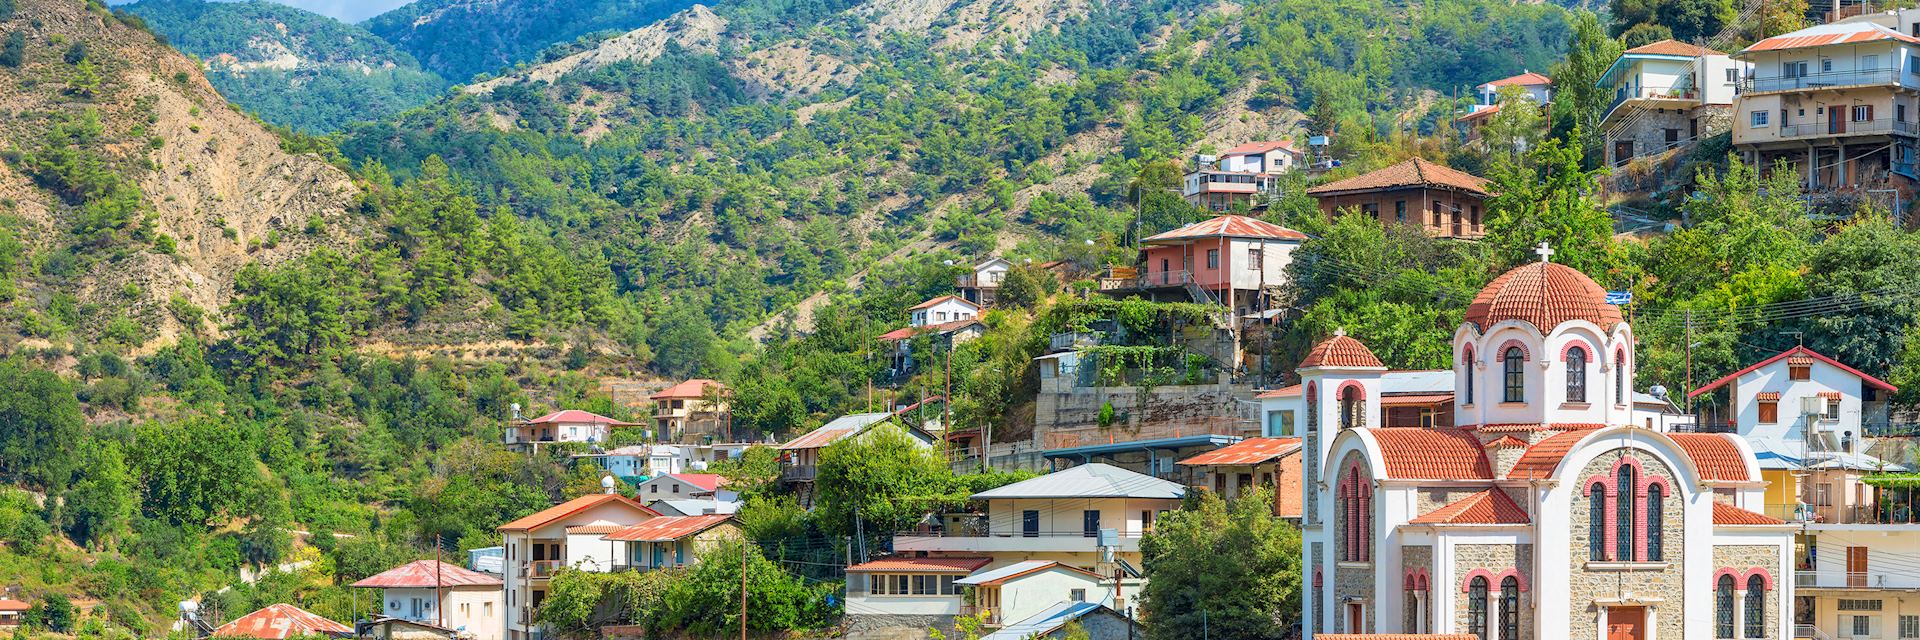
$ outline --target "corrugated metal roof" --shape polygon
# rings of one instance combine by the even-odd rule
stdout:
[[[1179,499],[1185,496],[1185,487],[1177,483],[1148,476],[1102,463],[1092,463],[1077,466],[1043,476],[974,494],[971,499],[1084,498],[1120,497],[1152,499]]]
[[[1001,584],[1007,581],[1033,574],[1058,568],[1079,573],[1096,580],[1102,579],[1099,575],[1083,569],[1055,561],[1027,560],[995,569],[977,572],[955,580],[955,584],[979,586],[984,585],[988,586]]]
[[[971,574],[990,563],[992,559],[981,557],[892,557],[878,559],[848,567],[846,571],[853,572],[948,573]]]
[[[1409,393],[1446,393],[1451,394],[1454,390],[1454,372],[1450,370],[1397,370],[1385,372],[1381,379],[1380,388],[1382,394]]]
[[[1301,232],[1258,219],[1239,215],[1223,215],[1148,237],[1142,243],[1152,243],[1188,239],[1216,237],[1259,238],[1289,240],[1304,240],[1308,237]]]
[[[616,530],[605,535],[604,539],[615,541],[628,541],[661,542],[678,540],[707,530],[733,520],[730,514],[714,514],[695,516],[664,516],[653,518],[641,523]]]
[[[1248,465],[1265,463],[1292,453],[1301,447],[1301,439],[1297,437],[1285,438],[1250,438],[1217,450],[1199,454],[1180,461],[1176,464],[1194,466],[1219,465]]]
[[[216,637],[250,637],[265,640],[283,640],[287,638],[314,635],[325,635],[337,637],[351,636],[354,632],[352,627],[323,617],[290,604],[279,603],[267,606],[238,618],[215,629],[212,635]]]
[[[427,559],[407,563],[353,583],[351,587],[368,588],[450,587],[473,586],[498,586],[502,584],[501,578],[448,563]]]
[[[889,411],[868,413],[848,414],[835,419],[808,433],[782,444],[779,448],[783,450],[812,449],[824,447],[874,424],[884,421],[893,416]]]
[[[1058,602],[1030,617],[1008,625],[993,633],[982,637],[981,640],[1026,640],[1030,638],[1042,638],[1071,622],[1102,609],[1113,610],[1101,604],[1089,602]],[[1119,612],[1112,612],[1118,617]]]
[[[1735,54],[1740,55],[1764,51],[1772,51],[1880,41],[1897,41],[1920,45],[1920,39],[1872,22],[1843,22],[1818,25],[1764,39]]]

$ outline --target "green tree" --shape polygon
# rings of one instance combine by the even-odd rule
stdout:
[[[173,422],[147,422],[136,429],[133,463],[142,493],[142,507],[150,517],[160,518],[177,525],[200,527],[210,526],[242,511],[258,480],[253,449],[239,424],[228,418],[205,416],[194,416]]]
[[[65,494],[64,529],[74,542],[96,549],[111,547],[114,540],[126,532],[135,512],[134,495],[135,480],[125,460],[119,440],[90,440],[82,444],[81,465],[85,472],[77,474],[71,489]]]
[[[1203,616],[1211,637],[1248,640],[1281,637],[1298,623],[1302,573],[1299,532],[1293,526],[1272,515],[1272,493],[1265,489],[1244,495],[1230,503],[1209,492],[1197,492],[1182,509],[1163,516],[1141,544],[1146,571],[1153,576],[1141,596],[1146,618],[1153,621],[1146,636],[1151,640],[1192,638],[1193,630],[1201,627]]]
[[[50,593],[42,597],[41,603],[37,610],[38,616],[33,626],[40,626],[57,633],[70,633],[73,629],[75,614],[74,608],[66,596],[58,593]]]
[[[546,596],[536,612],[538,620],[552,630],[566,637],[588,637],[607,625],[644,623],[650,615],[658,615],[664,594],[670,584],[685,579],[681,572],[667,570],[659,571],[602,573],[569,569],[562,569],[551,579]]]
[[[17,30],[8,34],[3,43],[0,43],[0,65],[12,68],[20,68],[25,61],[26,34],[22,31]]]
[[[1632,25],[1618,36],[1625,48],[1633,48],[1666,40],[1671,40],[1675,38],[1673,30],[1663,25],[1649,23],[1641,23]]]
[[[84,439],[85,420],[80,410],[73,385],[59,376],[19,358],[0,359],[0,473],[19,481],[49,489],[65,484],[74,470],[74,445]]]
[[[1518,85],[1509,85],[1500,89],[1498,95],[1500,110],[1490,117],[1483,130],[1482,138],[1487,150],[1497,164],[1519,165],[1526,156],[1546,134],[1547,122],[1541,111],[1542,106],[1531,97],[1526,88]]]
[[[870,535],[883,535],[909,525],[930,510],[965,499],[954,495],[953,475],[944,461],[934,451],[915,442],[897,425],[886,423],[874,427],[859,437],[847,438],[828,446],[822,451],[815,481],[817,495],[816,516],[826,530],[844,535],[855,533],[855,517],[863,521],[861,528]]]
[[[738,633],[740,623],[742,572],[744,567],[748,616],[745,627],[755,632],[781,632],[818,629],[826,625],[832,612],[826,602],[833,589],[832,585],[809,587],[804,581],[763,556],[756,547],[739,542],[730,542],[713,546],[699,554],[699,562],[669,583],[660,597],[659,613],[648,620],[648,627],[656,633],[672,630],[698,637],[719,635],[728,632]]]
[[[718,351],[717,337],[711,320],[694,305],[685,303],[671,305],[658,322],[648,340],[653,353],[653,362],[658,369],[670,376],[685,377],[711,371]]]
[[[1624,258],[1613,248],[1611,216],[1586,196],[1594,190],[1598,172],[1582,168],[1580,150],[1550,138],[1533,150],[1526,166],[1512,165],[1497,167],[1493,179],[1494,196],[1487,201],[1487,239],[1497,264],[1515,265],[1539,259],[1534,250],[1540,242],[1548,242],[1555,251],[1552,259],[1597,277],[1620,265]]]
[[[1051,272],[1029,265],[1018,265],[1008,270],[1000,285],[995,302],[1000,306],[1024,309],[1031,308],[1051,294],[1058,282]]]
[[[1622,50],[1620,43],[1607,35],[1597,16],[1585,10],[1576,12],[1570,17],[1573,33],[1568,45],[1565,59],[1550,69],[1555,85],[1551,107],[1554,135],[1567,139],[1569,144],[1583,151],[1585,167],[1599,166],[1601,141],[1598,135],[1604,111],[1611,103],[1613,95],[1600,85],[1600,81]],[[1570,137],[1579,132],[1579,139]]]

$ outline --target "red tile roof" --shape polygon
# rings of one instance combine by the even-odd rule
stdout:
[[[1262,464],[1290,454],[1298,450],[1301,445],[1301,439],[1296,437],[1266,438],[1249,438],[1220,449],[1199,454],[1180,461],[1176,464],[1194,466],[1221,465],[1249,465]]]
[[[1625,50],[1622,54],[1669,55],[1689,56],[1712,55],[1727,55],[1722,52],[1701,46],[1683,43],[1672,39],[1668,39]]]
[[[909,311],[929,308],[949,301],[958,302],[975,309],[980,309],[979,305],[954,295],[942,295],[923,302],[910,308]]]
[[[1892,393],[1899,389],[1890,383],[1865,373],[1803,346],[1798,346],[1791,349],[1729,374],[1689,393],[1688,397],[1695,397],[1724,385],[1744,375],[1783,359],[1788,359],[1790,366],[1799,366],[1804,358],[1804,365],[1810,365],[1813,360],[1818,360],[1839,368],[1861,379],[1864,384]]]
[[[1266,391],[1256,394],[1256,399],[1266,399],[1292,397],[1297,397],[1302,395],[1302,385],[1296,384],[1280,388]]]
[[[1756,400],[1763,401],[1777,401],[1781,399],[1781,392],[1761,392],[1756,395]]]
[[[695,486],[706,491],[716,491],[727,482],[726,477],[718,474],[697,474],[684,473],[680,474],[667,474],[667,476]]]
[[[614,419],[587,411],[570,409],[553,412],[527,421],[523,424],[578,423],[603,424],[611,426],[630,426],[638,424]]]
[[[1486,83],[1482,86],[1502,87],[1512,85],[1532,86],[1537,85],[1552,85],[1552,78],[1540,73],[1530,71]]]
[[[780,445],[779,449],[786,450],[810,449],[824,447],[858,431],[858,427],[830,428],[824,426]]]
[[[650,399],[658,400],[663,399],[694,399],[704,397],[705,391],[708,387],[721,387],[724,391],[724,385],[715,380],[707,379],[689,379],[651,395]]]
[[[1523,448],[1530,446],[1526,441],[1511,435],[1507,435],[1486,443],[1484,448],[1512,448],[1516,447]]]
[[[1381,397],[1380,403],[1383,407],[1400,406],[1423,406],[1439,404],[1452,401],[1455,397],[1450,393],[1443,393],[1439,394],[1421,394],[1385,395]]]
[[[1530,263],[1511,270],[1496,278],[1478,293],[1468,307],[1464,319],[1485,331],[1501,321],[1518,320],[1528,322],[1545,334],[1566,321],[1587,320],[1608,331],[1623,320],[1618,308],[1606,303],[1606,291],[1584,273],[1563,264],[1541,261]]]
[[[1750,511],[1728,504],[1715,501],[1713,505],[1713,521],[1715,525],[1776,525],[1785,524],[1785,522],[1762,514]]]
[[[289,604],[279,603],[267,606],[238,618],[215,629],[212,635],[216,637],[250,637],[265,640],[281,640],[294,637],[313,635],[349,636],[354,633],[353,627],[328,619]]]
[[[1703,480],[1749,481],[1747,466],[1738,446],[1731,440],[1732,434],[1708,433],[1704,434],[1672,433],[1666,435],[1679,445],[1693,461]]]
[[[1314,634],[1314,640],[1479,640],[1478,636],[1471,634]]]
[[[1530,519],[1526,511],[1513,501],[1505,492],[1495,488],[1490,488],[1472,494],[1410,520],[1409,524],[1529,524]]]
[[[942,334],[975,324],[984,324],[977,318],[970,318],[961,320],[918,327],[906,327],[894,330],[878,336],[878,340],[890,342],[909,339],[923,333],[938,333]]]
[[[1494,479],[1491,467],[1478,440],[1466,431],[1457,429],[1404,427],[1370,429],[1382,452],[1385,476],[1394,479]]]
[[[1309,188],[1306,193],[1315,196],[1416,187],[1444,188],[1457,190],[1483,196],[1488,194],[1488,180],[1420,158],[1415,158],[1379,170]]]
[[[1609,425],[1598,423],[1494,423],[1478,425],[1461,425],[1461,428],[1470,429],[1481,433],[1496,434],[1525,433],[1544,431],[1588,431],[1603,428]]]
[[[648,516],[658,516],[658,513],[626,497],[616,494],[595,493],[578,497],[499,526],[498,531],[534,531],[545,527],[569,516],[606,504],[619,503]]]
[[[944,573],[969,574],[989,564],[992,559],[979,557],[894,557],[879,559],[847,567],[847,572]]]
[[[1506,474],[1509,479],[1545,479],[1551,477],[1561,461],[1576,443],[1587,434],[1583,431],[1567,431],[1552,435],[1532,445]]]
[[[1498,104],[1494,104],[1475,109],[1467,113],[1456,118],[1457,121],[1468,121],[1481,119],[1492,115],[1499,112],[1502,106]]]
[[[1333,336],[1317,344],[1299,364],[1297,368],[1332,367],[1352,368],[1369,367],[1384,367],[1383,363],[1362,342],[1345,334],[1341,329]]]
[[[1285,150],[1295,153],[1300,153],[1293,148],[1291,140],[1276,140],[1272,141],[1262,141],[1245,143],[1226,150],[1220,154],[1222,157],[1243,155],[1264,154],[1276,150]]]
[[[8,598],[0,598],[0,611],[24,611],[32,609],[32,605],[22,601]]]
[[[606,534],[624,527],[623,525],[609,524],[593,524],[591,525],[577,525],[565,527],[565,531],[569,534]]]
[[[1141,242],[1148,244],[1188,239],[1221,237],[1293,240],[1304,240],[1308,237],[1300,232],[1258,219],[1240,215],[1223,215],[1148,237]]]
[[[501,578],[486,573],[476,572],[454,564],[428,559],[407,563],[353,583],[349,586],[364,588],[384,588],[488,586],[497,587],[502,584]]]
[[[1880,41],[1896,41],[1920,45],[1920,39],[1872,22],[1847,22],[1825,24],[1767,38],[1753,44],[1738,53],[1743,54],[1764,51],[1808,48],[1841,44],[1855,44]]]
[[[605,535],[605,539],[615,541],[665,542],[677,540],[699,533],[728,522],[733,518],[731,514],[713,514],[696,516],[665,516],[653,518],[638,524],[618,529]]]

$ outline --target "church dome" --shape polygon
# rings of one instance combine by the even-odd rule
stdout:
[[[1300,364],[1298,368],[1329,367],[1353,368],[1372,367],[1384,367],[1383,363],[1360,341],[1347,335],[1343,329],[1336,331],[1334,336],[1316,345]]]
[[[1474,324],[1483,331],[1503,321],[1518,320],[1530,323],[1543,333],[1549,332],[1562,323],[1574,320],[1584,320],[1596,324],[1604,331],[1624,321],[1617,307],[1606,302],[1606,291],[1591,278],[1571,267],[1543,260],[1518,267],[1499,276],[1478,293],[1466,311],[1465,321]]]

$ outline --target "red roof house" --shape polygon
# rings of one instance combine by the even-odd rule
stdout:
[[[278,640],[306,636],[327,636],[343,638],[353,635],[354,630],[351,626],[328,619],[290,604],[281,603],[270,605],[235,619],[215,629],[211,636],[218,637],[247,637],[265,640]]]
[[[361,588],[431,588],[454,587],[499,587],[502,583],[501,579],[494,575],[470,570],[460,566],[435,560],[425,559],[407,563],[353,583],[349,586]]]

